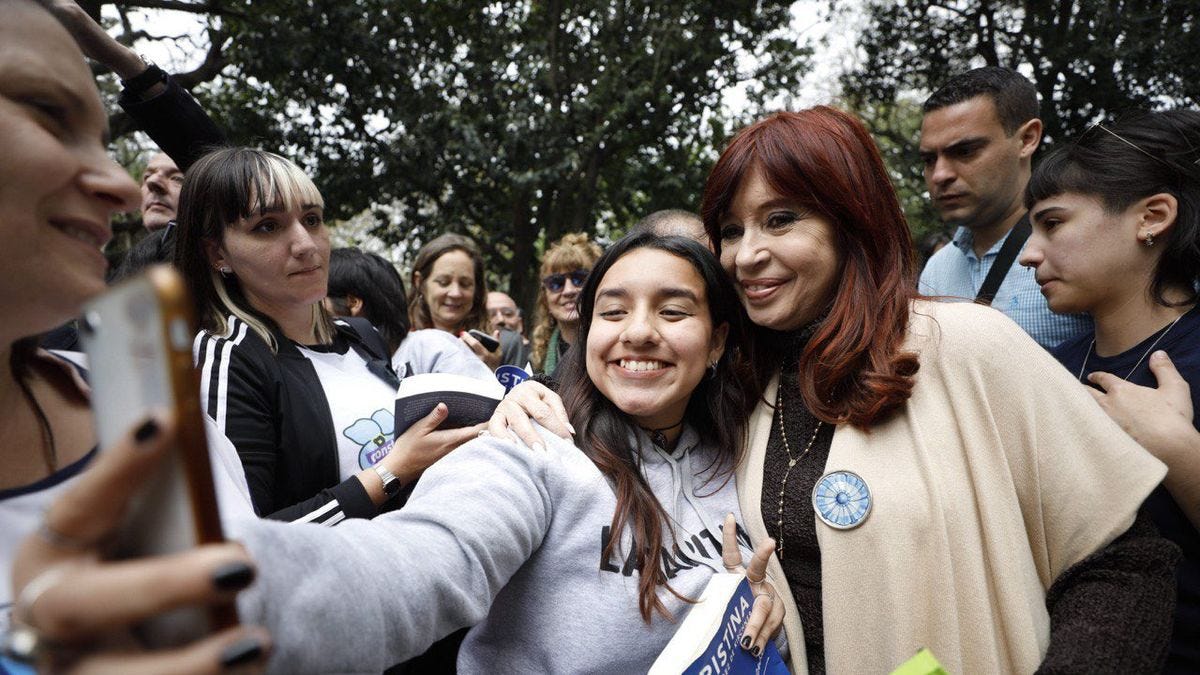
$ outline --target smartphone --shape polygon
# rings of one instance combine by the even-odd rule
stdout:
[[[135,496],[111,547],[113,557],[124,558],[169,553],[223,540],[199,397],[199,376],[193,365],[192,344],[196,330],[190,299],[179,273],[167,265],[149,267],[142,275],[123,281],[85,306],[79,325],[80,337],[89,359],[89,380],[97,439],[101,452],[112,446],[155,409],[173,409],[177,428],[177,443],[139,494]],[[150,647],[178,646],[238,623],[233,605],[179,609],[159,616],[140,627],[139,634]]]
[[[482,331],[475,329],[471,329],[467,332],[483,345],[488,352],[494,352],[500,345],[500,341],[496,338]]]

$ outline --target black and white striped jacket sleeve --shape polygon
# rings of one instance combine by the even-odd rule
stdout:
[[[227,335],[219,336],[203,331],[196,336],[193,347],[195,361],[200,373],[202,407],[235,447],[242,462],[253,505],[258,515],[277,520],[310,522],[334,525],[349,517],[370,518],[378,514],[378,510],[357,478],[353,477],[329,488],[314,490],[312,495],[294,502],[279,495],[296,492],[278,484],[283,451],[299,452],[300,448],[284,448],[283,428],[287,425],[304,425],[304,420],[283,420],[288,414],[278,399],[279,375],[273,371],[274,359],[254,353],[260,350],[246,342],[261,343],[244,322],[231,316]]]

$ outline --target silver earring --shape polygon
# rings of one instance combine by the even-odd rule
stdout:
[[[1153,234],[1150,232],[1146,232],[1144,239],[1144,243],[1146,247],[1152,247],[1154,244]]]
[[[707,379],[715,379],[717,374],[717,362],[715,361],[710,363],[707,367]]]
[[[224,276],[228,276],[232,273],[232,269],[229,266],[223,265],[218,268],[218,271]]]

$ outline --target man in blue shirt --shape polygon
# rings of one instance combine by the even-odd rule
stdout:
[[[1041,140],[1042,132],[1036,91],[1031,82],[1017,72],[1005,68],[987,67],[975,69],[954,77],[925,101],[919,148],[929,194],[945,223],[958,227],[951,242],[931,257],[920,276],[920,290],[923,294],[974,301],[1013,228],[1028,218],[1022,197],[1031,172],[1032,157]],[[1083,315],[1056,315],[1051,312],[1031,270],[1020,266],[1015,254],[990,304],[1013,319],[1040,344],[1048,349],[1090,328],[1090,319]]]

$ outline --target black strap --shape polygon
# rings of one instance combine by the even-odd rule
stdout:
[[[393,388],[398,388],[399,380],[391,365],[386,342],[370,322],[364,318],[358,317],[341,317],[337,320],[345,323],[346,332],[350,333],[354,336],[349,339],[350,347],[356,351],[366,362],[368,370]]]
[[[976,297],[975,302],[981,304],[990,306],[999,288],[1032,231],[1027,212],[1012,229],[1000,250]]]

